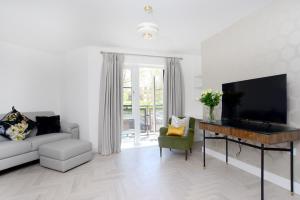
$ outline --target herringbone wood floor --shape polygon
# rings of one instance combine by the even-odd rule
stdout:
[[[177,151],[170,152],[168,149],[164,149],[162,159],[160,159],[158,147],[151,147],[125,150],[119,154],[107,157],[96,155],[93,161],[83,165],[68,172],[62,173],[47,169],[41,167],[37,164],[21,168],[4,174],[0,176],[0,199],[3,200],[170,200],[260,200],[260,183],[258,178],[231,166],[227,166],[222,162],[207,156],[207,168],[204,170],[202,166],[201,146],[197,145],[188,161],[184,161],[184,153]],[[265,191],[267,200],[300,200],[300,196],[291,197],[289,191],[283,189],[273,184],[266,182]]]

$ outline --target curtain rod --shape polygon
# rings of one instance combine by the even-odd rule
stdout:
[[[150,57],[165,58],[172,58],[174,57],[166,56],[151,55],[141,54],[127,53],[120,53],[121,54],[135,56],[141,56]],[[101,54],[106,53],[118,53],[120,52],[106,52],[102,51],[100,52]],[[183,58],[179,57],[175,57],[173,58],[178,58],[179,60],[183,60]]]

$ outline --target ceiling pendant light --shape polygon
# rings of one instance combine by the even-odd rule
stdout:
[[[153,9],[151,5],[147,4],[144,6],[144,11],[149,14],[152,13]]]
[[[149,22],[143,22],[138,25],[138,32],[140,32],[145,40],[151,40],[155,35],[158,31],[159,30],[157,25],[153,23]]]
[[[142,34],[143,38],[146,40],[150,40],[155,37],[155,36],[159,30],[158,25],[152,22],[142,22],[144,23],[140,23],[137,28],[138,32]],[[152,14],[153,10],[152,6],[150,5],[145,5],[144,8],[145,13],[149,15]]]

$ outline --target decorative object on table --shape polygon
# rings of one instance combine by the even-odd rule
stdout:
[[[202,92],[200,97],[199,100],[202,103],[209,108],[209,120],[213,121],[214,119],[215,121],[214,112],[214,108],[220,103],[223,93],[219,91],[215,91],[211,89],[207,89]]]
[[[16,141],[20,141],[26,139],[36,125],[36,123],[28,118],[24,115],[22,114],[13,107],[12,106],[12,110],[3,117],[0,122],[0,135],[1,135],[11,140]]]

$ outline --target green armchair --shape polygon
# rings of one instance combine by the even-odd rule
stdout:
[[[166,134],[168,130],[168,128],[164,127],[160,128],[160,137],[159,135],[158,140],[160,151],[160,157],[162,157],[162,148],[177,149],[186,151],[185,152],[185,158],[187,161],[188,153],[189,149],[191,154],[192,152],[192,148],[194,140],[195,119],[190,117],[189,122],[189,126],[188,135],[186,136],[167,136]],[[169,124],[171,121],[171,119],[169,119]],[[179,117],[182,118],[184,117]]]

